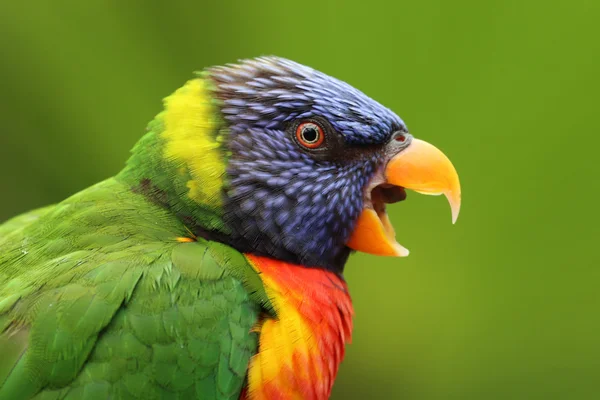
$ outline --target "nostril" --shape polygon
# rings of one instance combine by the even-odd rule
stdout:
[[[392,141],[401,144],[407,143],[409,140],[411,136],[409,133],[403,130],[401,130],[395,132],[392,137]]]

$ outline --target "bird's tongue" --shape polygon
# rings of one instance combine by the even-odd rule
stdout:
[[[405,200],[407,196],[406,192],[403,187],[386,184],[382,184],[374,188],[371,193],[372,201],[375,202],[375,199],[382,202],[386,204],[391,204],[399,202]]]
[[[383,184],[374,188],[371,193],[371,201],[374,209],[385,231],[387,238],[392,241],[395,241],[395,231],[386,211],[386,204],[391,204],[406,200],[406,193],[404,188],[387,184]]]

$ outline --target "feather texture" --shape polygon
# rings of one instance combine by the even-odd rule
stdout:
[[[351,342],[353,308],[346,284],[339,276],[332,272],[319,269],[310,269],[262,257],[246,255],[251,264],[259,273],[277,315],[276,319],[264,318],[257,329],[260,333],[258,354],[252,358],[249,368],[249,386],[244,398],[251,400],[276,399],[274,400],[295,399],[320,400],[328,398],[345,351],[345,344]]]
[[[20,218],[22,228],[4,235],[0,244],[0,329],[0,399],[125,398],[197,398],[238,399],[245,378],[248,361],[257,348],[257,333],[250,333],[260,312],[270,307],[261,281],[242,255],[229,247],[213,242],[180,243],[175,239],[188,233],[185,226],[170,214],[147,201],[124,185],[111,179],[87,190],[52,208]],[[11,229],[20,222],[16,220],[11,223]]]

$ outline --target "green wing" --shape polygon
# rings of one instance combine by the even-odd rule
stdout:
[[[58,205],[10,222],[12,231],[5,226],[0,227],[0,352],[0,399],[139,399],[172,398],[230,399],[238,398],[244,383],[248,361],[257,348],[257,336],[251,331],[267,301],[261,281],[242,255],[229,247],[213,242],[178,243],[175,238],[186,235],[186,228],[171,215],[152,205],[114,180],[109,180],[89,189]]]
[[[31,224],[39,220],[39,218],[43,216],[56,207],[53,205],[31,211],[13,218],[3,223],[0,227],[0,242],[8,235],[17,233]]]

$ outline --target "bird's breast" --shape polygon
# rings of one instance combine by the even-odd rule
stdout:
[[[241,397],[248,400],[261,399],[328,399],[332,386],[345,351],[345,344],[351,341],[353,308],[346,284],[341,277],[332,272],[320,269],[303,267],[263,257],[246,255],[247,259],[259,273],[272,304],[277,314],[277,318],[268,317],[261,320],[256,328],[259,333],[259,351],[250,361],[248,376],[248,386]]]

